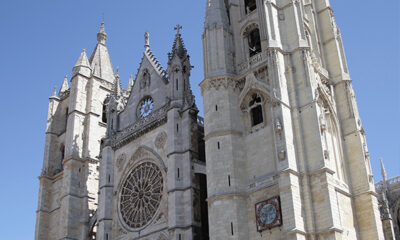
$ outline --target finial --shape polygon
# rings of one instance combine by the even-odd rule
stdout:
[[[103,21],[101,23],[100,29],[98,33],[97,34],[97,39],[99,43],[104,44],[105,44],[106,38],[107,40],[107,35],[105,31],[104,18]]]
[[[182,30],[182,26],[178,24],[177,24],[175,28],[174,26],[174,30],[175,30],[178,32],[175,34],[179,35],[180,33],[181,28]]]
[[[116,76],[119,77],[119,66],[117,66],[116,69]]]
[[[54,88],[52,96],[55,96],[53,97],[57,96],[57,88],[55,85]]]
[[[149,34],[146,30],[144,37],[145,37],[145,48],[148,48],[150,46],[149,43]]]
[[[82,51],[82,52],[86,53],[86,49],[84,47]]]
[[[381,168],[381,172],[383,179],[383,181],[386,182],[387,177],[385,168],[383,163],[383,159],[381,157],[380,160]]]

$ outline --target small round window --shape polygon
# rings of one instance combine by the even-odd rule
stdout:
[[[141,117],[145,117],[147,116],[152,112],[153,108],[153,99],[150,97],[146,97],[140,102],[139,107],[139,114]]]

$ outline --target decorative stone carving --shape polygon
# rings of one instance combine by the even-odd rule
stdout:
[[[282,127],[282,126],[279,119],[277,118],[275,122],[275,130],[277,134],[281,134],[282,130],[283,130]]]
[[[159,133],[156,138],[154,143],[156,147],[156,148],[160,149],[163,148],[166,142],[167,138],[167,134],[163,131],[164,132]]]
[[[112,146],[115,148],[121,147],[129,141],[135,139],[140,136],[165,123],[167,119],[167,109],[170,107],[168,103],[161,108],[151,112],[148,116],[141,118],[133,124],[126,128],[112,137]]]
[[[282,161],[285,160],[286,156],[286,151],[285,150],[281,150],[278,154],[279,161],[280,160]]]
[[[125,180],[120,195],[120,201],[119,208],[123,221],[129,228],[136,229],[143,227],[149,223],[156,213],[159,207],[163,192],[163,179],[161,171],[157,165],[151,162],[144,162],[133,169]]]
[[[149,87],[151,82],[150,75],[149,71],[146,69],[144,69],[143,72],[142,77],[140,81],[140,89],[145,89],[143,88]]]
[[[214,88],[217,90],[222,87],[226,89],[226,88],[230,87],[236,90],[237,89],[241,91],[243,88],[244,84],[244,80],[242,79],[238,80],[238,81],[231,78],[220,78],[216,79],[212,79],[208,80],[201,84],[202,91],[207,90],[211,90],[209,89]]]
[[[116,161],[116,165],[119,172],[121,172],[125,163],[126,158],[125,154],[121,154],[117,159]]]

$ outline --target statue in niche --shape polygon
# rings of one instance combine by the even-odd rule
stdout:
[[[142,77],[140,84],[140,88],[143,89],[146,87],[149,87],[150,85],[150,74],[148,70],[146,68],[143,72]]]

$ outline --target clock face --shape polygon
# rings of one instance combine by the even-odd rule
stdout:
[[[152,111],[153,107],[153,102],[152,98],[148,97],[141,101],[139,108],[139,113],[141,117],[145,117],[149,115]]]
[[[265,224],[271,224],[275,219],[277,214],[276,213],[276,207],[269,203],[265,205],[261,208],[260,215],[260,220]]]
[[[266,229],[270,229],[277,226],[280,226],[282,223],[280,208],[280,204],[279,197],[277,196],[264,201],[260,202],[255,205],[256,215],[256,219],[257,231],[262,231]]]

